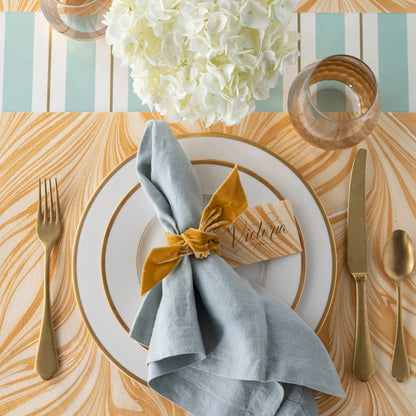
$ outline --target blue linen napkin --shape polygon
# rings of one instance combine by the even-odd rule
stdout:
[[[197,416],[233,416],[318,415],[318,409],[310,389],[341,397],[345,395],[334,366],[319,338],[292,309],[260,286],[251,283],[239,275],[219,256],[212,254],[202,260],[186,255],[173,271],[147,294],[132,327],[130,336],[149,349],[148,356],[149,386],[162,395]],[[191,227],[197,228],[203,211],[202,195],[198,179],[193,168],[166,122],[160,121],[148,121],[137,155],[137,172],[144,190],[152,201],[159,220],[168,233],[179,234]]]

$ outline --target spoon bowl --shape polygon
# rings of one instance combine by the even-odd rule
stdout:
[[[397,318],[395,344],[392,365],[392,375],[400,382],[410,375],[409,367],[403,332],[401,304],[401,284],[409,275],[412,271],[415,265],[414,250],[413,244],[408,234],[402,230],[395,230],[388,239],[384,248],[383,255],[383,264],[386,274],[396,283],[397,297]]]
[[[397,283],[406,279],[412,271],[415,263],[414,254],[414,246],[408,234],[402,230],[395,230],[391,235],[386,243],[383,254],[383,264],[386,274]]]

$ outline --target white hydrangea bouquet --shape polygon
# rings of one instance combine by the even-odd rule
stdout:
[[[169,117],[170,121],[203,119],[209,125],[222,120],[227,126],[237,124],[246,116],[255,110],[255,101],[269,98],[269,89],[276,86],[279,74],[284,72],[286,64],[294,63],[298,55],[297,44],[300,35],[288,28],[297,0],[113,0],[111,8],[105,17],[107,42],[113,46],[113,54],[121,59],[124,65],[130,65],[134,90],[143,103]]]

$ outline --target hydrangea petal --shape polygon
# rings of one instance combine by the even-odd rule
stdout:
[[[207,25],[206,25],[208,33],[216,34],[219,33],[224,30],[228,20],[226,16],[223,12],[213,12],[207,22]]]
[[[269,22],[269,14],[268,10],[264,7],[257,1],[247,1],[241,9],[240,14],[240,21],[243,26],[256,29],[264,29],[268,26]]]

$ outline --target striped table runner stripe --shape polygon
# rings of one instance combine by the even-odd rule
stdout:
[[[82,42],[71,40],[51,30],[41,13],[1,12],[0,17],[0,112],[35,112],[54,111],[58,112],[127,111],[149,111],[134,94],[128,68],[120,66],[119,60],[112,57],[110,48],[103,39],[96,42]],[[278,86],[271,91],[270,98],[257,104],[256,111],[286,111],[286,97],[291,84],[299,69],[319,58],[338,53],[345,53],[362,58],[373,69],[379,82],[381,107],[383,112],[416,112],[416,14],[409,14],[308,13],[296,15],[291,26],[301,32],[302,38],[300,44],[301,54],[298,65],[291,66],[280,80]]]

